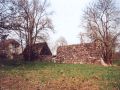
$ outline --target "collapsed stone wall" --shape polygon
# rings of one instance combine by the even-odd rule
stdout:
[[[86,44],[74,45],[62,46],[58,47],[57,52],[57,57],[56,58],[57,62],[64,63],[81,63],[79,64],[85,63],[92,64],[92,63],[96,64],[94,63],[99,64],[100,64],[100,56],[98,52],[98,48],[95,44],[89,43],[84,43]]]

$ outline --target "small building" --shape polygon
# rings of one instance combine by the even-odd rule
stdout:
[[[43,43],[36,43],[31,46],[32,48],[31,47],[31,52],[30,57],[33,59],[46,60],[51,60],[52,59],[52,55],[51,51],[46,42],[41,42]],[[28,57],[29,48],[27,45],[26,48],[24,50],[23,54],[25,59],[28,60],[29,55]]]
[[[13,56],[19,54],[20,48],[19,49],[20,45],[16,40],[12,39],[8,39],[6,40],[1,40],[0,43],[0,57],[3,58],[7,58],[12,59],[15,57]]]
[[[57,62],[66,63],[75,63],[73,64],[77,63],[81,63],[79,64],[86,63],[90,64],[95,63],[100,63],[100,58],[101,60],[100,55],[98,51],[99,50],[97,45],[93,43],[85,43],[83,44],[72,45],[62,46],[58,47],[57,52],[57,57],[56,58]]]

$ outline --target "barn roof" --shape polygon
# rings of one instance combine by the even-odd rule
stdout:
[[[46,42],[41,42],[43,43],[36,43],[32,45],[32,47],[39,48],[43,48],[44,46],[48,46]]]
[[[37,43],[33,45],[32,46],[33,49],[35,50],[39,50],[39,52],[41,55],[47,53],[45,54],[49,55],[47,54],[52,55],[51,51],[47,43],[45,42],[41,42],[43,43]]]
[[[52,55],[51,51],[48,46],[46,42],[41,42],[43,43],[36,43],[31,46],[33,51],[34,51],[42,55],[44,53],[51,55]],[[23,53],[24,53],[28,52],[28,48],[29,48],[27,45],[26,47]]]

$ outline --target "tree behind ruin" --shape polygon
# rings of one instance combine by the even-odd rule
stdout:
[[[84,12],[84,14],[83,18],[85,22],[84,23],[86,30],[87,28],[88,37],[92,40],[90,41],[95,42],[97,41],[100,47],[99,49],[100,51],[100,55],[105,62],[105,63],[110,64],[112,63],[112,57],[115,51],[116,45],[117,47],[118,38],[120,35],[120,12],[119,7],[118,9],[114,1],[115,0],[99,0],[95,3],[93,3],[88,7],[87,8]]]

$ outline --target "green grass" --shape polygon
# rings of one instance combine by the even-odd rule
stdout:
[[[105,67],[101,66],[94,65],[80,64],[62,64],[48,63],[32,62],[28,62],[24,63],[22,62],[18,64],[9,64],[1,66],[0,73],[0,77],[1,79],[7,77],[19,77],[26,81],[28,81],[33,84],[31,85],[36,85],[36,83],[40,83],[39,84],[42,88],[43,86],[43,90],[50,89],[50,87],[54,89],[51,90],[64,90],[68,89],[70,90],[79,88],[84,89],[87,84],[89,89],[86,90],[89,90],[110,90],[120,90],[120,67],[118,66]],[[59,87],[60,89],[57,88]]]

